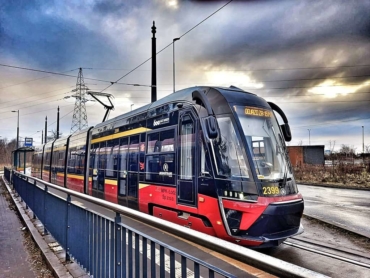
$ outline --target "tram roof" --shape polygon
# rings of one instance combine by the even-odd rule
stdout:
[[[220,97],[224,97],[227,102],[237,103],[240,99],[240,94],[236,94],[234,92],[243,93],[244,98],[248,98],[249,102],[253,103],[257,101],[258,104],[261,105],[261,98],[252,93],[244,91],[243,90],[233,86],[229,87],[218,87],[200,86],[196,86],[177,91],[152,103],[146,105],[101,123],[97,124],[94,129],[101,127],[106,126],[112,123],[144,113],[149,111],[153,108],[159,107],[165,104],[176,103],[189,103],[193,104],[192,93],[196,90],[205,92],[209,99],[216,91]],[[265,106],[264,102],[262,105]]]

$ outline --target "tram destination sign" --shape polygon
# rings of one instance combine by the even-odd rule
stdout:
[[[270,118],[272,116],[272,112],[266,109],[251,107],[245,107],[245,114],[250,116],[265,117]]]

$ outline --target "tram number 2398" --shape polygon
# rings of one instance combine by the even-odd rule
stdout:
[[[278,195],[280,193],[279,188],[280,187],[274,186],[264,186],[262,187],[263,191],[263,195]]]

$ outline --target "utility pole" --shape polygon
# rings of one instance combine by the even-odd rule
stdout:
[[[42,130],[41,143],[41,144],[45,143],[43,141],[43,130]]]
[[[44,141],[46,145],[47,141],[47,115],[45,118],[45,132],[44,137],[45,135]]]
[[[13,113],[17,112],[17,136],[16,149],[20,148],[19,147],[19,108],[18,110],[14,110],[11,112],[15,112]]]
[[[364,147],[364,126],[362,126],[362,143],[363,147],[362,145],[363,149],[363,162],[365,162],[365,158]]]
[[[181,39],[179,38],[174,38],[173,41],[173,93],[175,93],[175,42]]]
[[[156,80],[157,82],[156,73],[156,39],[155,35],[156,31],[155,23],[153,20],[152,33],[153,34],[152,41],[152,67],[151,72],[152,70],[151,95],[151,102],[155,102],[157,99],[157,93]]]
[[[56,133],[57,131],[56,138],[57,140],[59,137],[59,107],[58,105],[57,112],[57,129]]]
[[[307,129],[309,133],[309,146],[310,144],[310,130],[312,129]]]
[[[86,108],[85,104],[87,100],[86,100],[85,96],[88,89],[84,82],[84,80],[82,72],[82,68],[80,68],[79,73],[77,78],[76,89],[72,90],[75,94],[71,96],[76,99],[74,109],[72,120],[72,123],[70,133],[72,134],[77,131],[81,130],[88,127]]]

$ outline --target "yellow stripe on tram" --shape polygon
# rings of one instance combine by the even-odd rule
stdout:
[[[139,189],[142,189],[148,186],[150,186],[150,184],[147,184],[139,183]]]
[[[150,129],[142,127],[141,127],[135,129],[122,132],[121,132],[114,134],[91,140],[91,143],[96,143],[100,142],[114,139],[119,138],[136,134],[142,133],[148,131],[152,130]]]
[[[71,174],[67,174],[67,178],[72,178],[79,179],[83,180],[84,178],[82,174],[82,176]]]
[[[117,186],[117,180],[115,180],[105,179],[105,184],[107,184]]]

